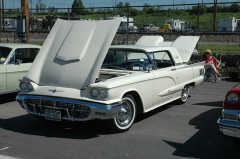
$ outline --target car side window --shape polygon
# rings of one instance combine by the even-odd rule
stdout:
[[[174,66],[174,62],[173,61],[169,55],[169,53],[165,51],[160,51],[162,52],[156,52],[151,55],[156,67],[159,69],[169,67]]]
[[[17,62],[24,63],[32,63],[37,55],[40,49],[38,48],[23,48],[19,49],[16,49],[14,55],[12,56],[10,61],[8,62],[11,64],[16,64]]]

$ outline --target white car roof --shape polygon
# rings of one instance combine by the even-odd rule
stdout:
[[[154,52],[158,51],[171,50],[176,49],[168,46],[148,46],[132,45],[113,45],[109,47],[111,48],[109,49],[127,49],[140,50],[144,52]]]
[[[41,46],[39,45],[30,44],[16,43],[0,43],[0,46],[5,47],[16,49],[17,48],[41,48]]]

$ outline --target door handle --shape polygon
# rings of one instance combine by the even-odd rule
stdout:
[[[172,68],[174,69],[171,69],[171,71],[176,71],[176,68]]]

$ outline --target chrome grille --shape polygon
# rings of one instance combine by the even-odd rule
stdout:
[[[76,110],[83,110],[90,111],[90,108],[87,106],[79,104],[75,104],[74,107]]]
[[[48,108],[59,109],[62,113],[62,117],[68,117],[68,113],[66,112],[69,112],[70,116],[76,118],[86,118],[90,115],[91,111],[91,108],[85,105],[80,104],[76,104],[68,102],[58,101],[52,100],[30,99],[25,99],[25,103],[29,111],[30,111],[36,114],[45,114],[45,108],[50,109]],[[36,110],[37,112],[34,111]],[[35,106],[35,110],[34,108]]]
[[[54,107],[54,101],[50,100],[41,100],[41,105],[44,106],[50,106]]]
[[[72,109],[74,104],[72,103],[65,102],[57,101],[56,102],[56,107],[63,108],[71,108]]]
[[[40,105],[40,99],[27,99],[24,101],[28,104]]]

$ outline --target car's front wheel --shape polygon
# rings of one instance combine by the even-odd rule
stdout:
[[[130,129],[133,124],[134,121],[136,116],[136,104],[135,100],[133,96],[129,94],[126,94],[122,99],[121,103],[121,107],[118,113],[117,117],[113,118],[114,119],[110,119],[106,121],[105,122],[105,123],[108,129],[115,133],[125,132],[126,131]]]

